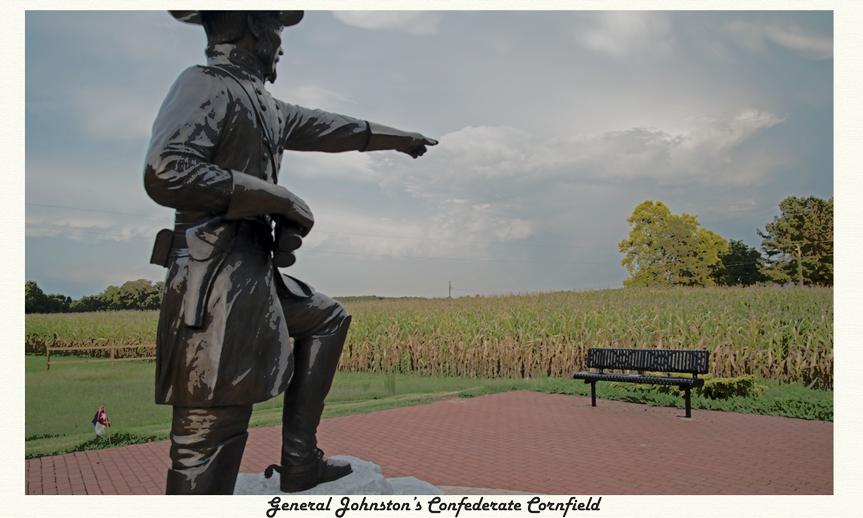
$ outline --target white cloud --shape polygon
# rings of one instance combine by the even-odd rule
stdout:
[[[794,23],[786,22],[776,22],[765,24],[739,20],[735,20],[727,23],[724,28],[727,37],[732,41],[742,47],[757,53],[765,53],[767,49],[766,41],[788,49],[794,52],[801,57],[812,59],[828,59],[833,57],[833,42],[832,38],[811,33],[806,31]]]
[[[754,199],[750,198],[738,202],[727,207],[727,211],[731,213],[746,212],[751,211],[757,208],[758,204]]]
[[[91,137],[97,140],[123,140],[150,139],[152,125],[161,103],[156,97],[159,93],[144,95],[129,90],[89,85],[73,93],[72,100],[83,129]]]
[[[385,176],[380,186],[388,192],[405,191],[414,196],[451,204],[454,199],[469,200],[470,204],[490,203],[494,206],[546,187],[548,182],[597,183],[645,180],[668,184],[726,184],[743,185],[760,181],[776,163],[776,157],[738,156],[737,147],[761,131],[781,123],[784,119],[774,114],[757,110],[746,110],[732,117],[720,118],[697,117],[689,120],[690,130],[676,135],[652,128],[633,128],[599,134],[558,137],[537,144],[526,132],[510,127],[468,127],[441,137],[439,146],[431,150],[421,163],[406,166],[404,162],[378,158],[375,168]]]
[[[725,24],[724,30],[728,39],[739,46],[756,53],[761,53],[766,50],[763,27],[760,25],[752,22],[740,20],[734,20]]]
[[[379,218],[370,207],[349,207],[325,204],[316,208],[321,215],[316,224],[316,229],[310,234],[308,243],[313,247],[332,248],[324,245],[349,246],[362,253],[402,256],[437,256],[486,257],[484,242],[509,242],[532,235],[534,223],[520,218],[510,212],[519,207],[488,203],[470,204],[461,203],[457,200],[440,200],[401,213],[399,219]],[[340,233],[328,233],[335,230]]]
[[[747,110],[729,119],[702,118],[697,125],[689,132],[674,139],[670,149],[673,167],[682,174],[688,167],[694,175],[706,176],[718,172],[722,163],[729,163],[733,161],[731,154],[732,150],[759,131],[776,125],[786,120],[774,114],[755,110]]]
[[[339,20],[347,25],[369,30],[388,30],[402,32],[417,35],[429,35],[437,33],[439,24],[444,14],[439,12],[417,11],[333,11],[333,15]]]
[[[83,212],[69,216],[67,211],[41,207],[37,207],[32,209],[28,209],[25,220],[25,236],[30,237],[60,237],[71,240],[91,243],[103,241],[127,242],[131,239],[152,239],[159,230],[165,226],[164,222],[154,221],[132,222],[120,222],[109,216]]]
[[[312,108],[340,109],[338,107],[349,104],[356,105],[356,101],[348,98],[340,93],[313,86],[303,86],[296,89],[287,91],[285,96],[278,98],[291,99],[292,103]]]
[[[377,169],[385,173],[381,186],[386,192],[394,188],[403,189],[417,197],[449,197],[453,193],[464,193],[463,200],[476,201],[471,194],[477,191],[471,187],[479,187],[480,192],[494,187],[495,182],[505,177],[522,176],[528,166],[531,137],[526,132],[510,127],[468,127],[441,137],[439,145],[431,149],[419,164],[404,168],[405,161],[372,155],[378,163]]]
[[[635,54],[647,54],[662,55],[672,52],[672,46],[669,36],[671,23],[665,14],[656,12],[615,11],[593,13],[587,24],[577,27],[574,33],[575,40],[582,45],[596,52],[620,58]]]
[[[57,161],[41,158],[28,161],[25,214],[26,237],[54,237],[86,243],[122,243],[151,241],[159,229],[172,226],[173,210],[157,205],[148,198],[142,186],[143,167],[134,157],[110,158],[94,155],[83,158],[70,157]]]
[[[699,118],[690,121],[693,125],[688,131],[675,135],[653,128],[635,128],[596,135],[553,139],[542,144],[535,160],[547,171],[587,181],[620,181],[646,179],[663,183],[744,184],[757,182],[768,172],[770,163],[763,162],[761,167],[746,167],[753,165],[751,156],[746,163],[735,163],[735,148],[761,130],[780,123],[785,120],[771,113],[749,110],[727,119]],[[733,169],[746,169],[749,174],[743,177],[726,174]]]
[[[203,46],[195,48],[188,45],[193,41],[197,41],[204,46],[206,41],[202,27],[177,21],[166,11],[159,12],[156,16],[147,11],[66,11],[58,16],[47,14],[41,14],[34,18],[34,25],[69,38],[86,47],[85,53],[101,57],[107,56],[118,57],[125,61],[131,60],[140,63],[150,63],[156,60],[163,66],[169,63],[187,63],[190,56],[200,57]]]
[[[765,27],[765,33],[768,39],[774,43],[797,52],[799,55],[813,59],[827,59],[833,57],[833,39],[816,35],[808,34],[798,26],[794,25],[781,26],[775,25],[769,25]]]
[[[488,257],[485,247],[462,242],[473,240],[486,241],[484,231],[497,222],[488,220],[482,221],[481,211],[448,204],[421,208],[430,210],[421,210],[404,213],[396,220],[378,218],[369,207],[361,208],[327,204],[316,206],[316,214],[320,214],[315,228],[305,241],[304,250],[314,250],[318,253],[329,251],[345,253],[366,254],[366,260],[379,260],[385,257],[442,257],[468,259],[484,259]]]
[[[356,182],[375,182],[380,181],[380,174],[375,170],[373,162],[369,155],[353,153],[322,153],[286,152],[283,157],[280,183],[285,184],[286,178],[295,177]]]
[[[110,268],[84,268],[53,270],[48,270],[39,278],[49,281],[68,283],[70,281],[77,284],[86,284],[94,286],[90,291],[81,294],[91,295],[99,293],[110,285],[120,286],[127,281],[135,279],[147,279],[154,282],[164,281],[164,273],[145,267],[131,268],[126,264],[112,264]],[[81,296],[76,294],[73,298],[78,298]]]
[[[380,187],[396,202],[406,195],[416,200],[408,210],[401,210],[399,219],[382,218],[375,207],[317,206],[318,232],[311,234],[307,249],[347,251],[374,256],[453,257],[490,260],[497,251],[493,246],[475,243],[516,243],[542,232],[572,232],[572,217],[580,217],[598,200],[592,200],[590,192],[603,192],[601,206],[589,210],[596,214],[618,213],[633,195],[631,182],[642,181],[648,185],[711,186],[739,187],[758,183],[776,167],[779,159],[764,154],[742,155],[735,150],[760,131],[780,123],[783,119],[765,111],[749,110],[728,118],[695,117],[688,121],[691,129],[675,136],[661,130],[636,128],[594,135],[577,135],[536,142],[528,133],[512,127],[469,127],[441,136],[440,143],[417,162],[388,153],[370,154],[371,162],[362,166],[377,172]],[[753,208],[752,199],[717,207],[709,203],[702,208],[726,214],[748,212]],[[589,227],[602,226],[600,221],[591,221]],[[361,234],[396,237],[372,238]],[[326,234],[328,230],[347,234]]]

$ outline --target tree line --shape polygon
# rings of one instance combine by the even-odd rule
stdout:
[[[25,313],[58,313],[127,310],[148,310],[159,309],[164,283],[160,281],[154,283],[145,279],[126,282],[119,287],[111,285],[98,295],[84,296],[77,300],[61,294],[45,294],[35,281],[25,281]]]
[[[779,203],[780,214],[755,233],[762,239],[760,251],[745,245],[742,240],[727,240],[711,230],[701,227],[696,217],[685,213],[674,215],[662,202],[646,201],[637,206],[627,221],[631,228],[628,238],[619,243],[619,250],[626,255],[621,263],[630,272],[630,278],[624,280],[624,286],[745,286],[768,283],[827,286],[833,286],[833,197],[826,201],[815,197],[802,198],[791,196]]]

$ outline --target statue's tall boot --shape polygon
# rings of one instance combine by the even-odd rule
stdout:
[[[244,433],[221,442],[215,449],[215,452],[200,465],[181,469],[169,468],[167,478],[166,491],[167,495],[182,494],[230,495],[234,493],[234,489],[248,434]]]
[[[294,376],[288,389],[285,393],[283,416],[281,466],[269,466],[265,474],[272,475],[273,468],[280,473],[280,489],[284,492],[295,492],[307,490],[321,483],[335,480],[352,473],[351,465],[347,462],[329,459],[317,448],[316,433],[324,407],[324,401],[331,387],[351,320],[351,316],[346,316],[333,333],[321,336],[312,336],[301,340],[294,346]]]

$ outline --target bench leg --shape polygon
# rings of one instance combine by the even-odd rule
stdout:
[[[591,388],[591,392],[592,406],[595,407],[596,405],[596,399],[595,382],[590,382]]]
[[[690,418],[691,416],[691,408],[690,391],[690,387],[685,387],[685,402],[686,418]]]

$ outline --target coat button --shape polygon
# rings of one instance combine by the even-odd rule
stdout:
[[[262,111],[266,111],[266,109],[267,109],[265,105],[261,104],[261,106],[260,106]]]
[[[275,110],[280,110],[280,107],[277,103],[275,107],[277,109]]]
[[[257,94],[262,95],[262,90],[258,88],[257,87],[256,92]]]
[[[282,121],[282,120],[279,116],[278,120],[278,124],[279,122],[281,125]]]

